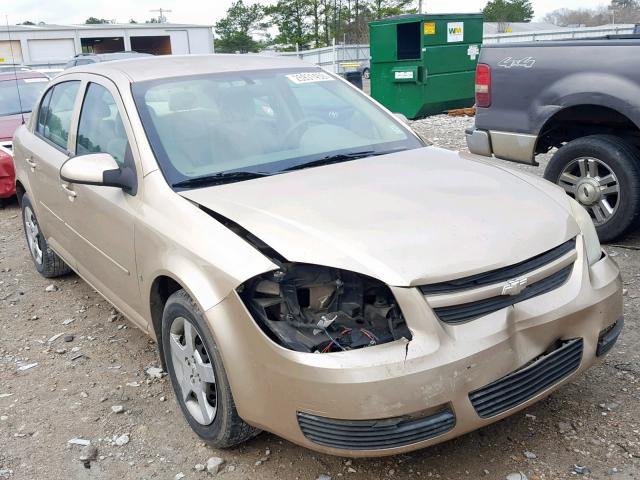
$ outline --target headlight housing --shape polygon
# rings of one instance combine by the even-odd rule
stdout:
[[[411,339],[411,334],[405,323],[404,318],[388,286],[377,280],[354,272],[322,266],[297,263],[283,263],[280,269],[260,275],[246,282],[238,288],[238,293],[256,322],[268,336],[278,344],[295,351],[323,353],[356,349],[390,342],[402,338]]]
[[[590,266],[600,260],[602,254],[600,244],[596,230],[592,220],[588,212],[576,201],[570,198],[569,199],[570,203],[574,219],[575,219],[581,231],[584,241],[587,259]]]

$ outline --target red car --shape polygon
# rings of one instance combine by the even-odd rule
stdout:
[[[22,122],[28,120],[32,108],[50,79],[46,75],[33,71],[17,70],[16,72],[4,71],[0,75],[0,200],[15,195],[15,173],[12,154],[12,138],[15,131]]]

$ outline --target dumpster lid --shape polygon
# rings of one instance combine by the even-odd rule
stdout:
[[[476,13],[449,13],[427,14],[405,14],[386,17],[385,18],[369,22],[369,25],[382,24],[390,22],[395,23],[412,22],[426,20],[426,21],[441,20],[455,20],[478,19],[482,19],[483,15],[481,12]]]

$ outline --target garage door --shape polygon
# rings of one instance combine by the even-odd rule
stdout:
[[[8,41],[0,41],[0,64],[13,64],[11,63],[19,64],[23,63],[21,47],[20,42],[15,40],[10,42]],[[13,55],[11,54],[13,49]]]
[[[67,39],[50,39],[28,40],[28,46],[30,59],[32,64],[64,63],[70,59],[76,54],[74,45],[74,41],[71,37]]]

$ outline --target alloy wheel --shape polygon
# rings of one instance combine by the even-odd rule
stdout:
[[[178,382],[181,397],[194,420],[202,425],[209,425],[214,421],[217,410],[217,398],[215,373],[210,356],[198,331],[190,321],[183,317],[177,317],[170,326],[170,348],[174,372]]]
[[[34,260],[38,265],[42,265],[43,258],[43,254],[41,246],[41,235],[35,214],[29,206],[25,206],[23,215],[24,217],[25,231],[30,252]]]
[[[620,188],[618,180],[612,169],[602,160],[591,157],[580,157],[570,162],[563,170],[558,179],[558,184],[588,211],[596,226],[600,226],[610,220],[614,215],[620,203]]]

